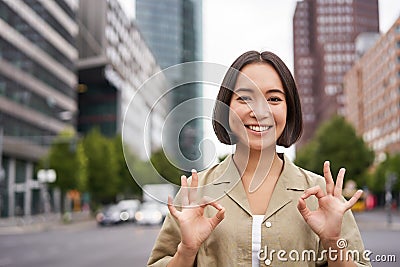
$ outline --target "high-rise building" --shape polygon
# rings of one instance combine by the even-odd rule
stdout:
[[[385,153],[398,153],[400,150],[400,44],[400,16],[391,28],[383,35],[375,43],[370,49],[365,52],[344,77],[344,92],[346,97],[345,114],[346,119],[353,124],[357,131],[376,153],[378,161],[383,159]]]
[[[75,41],[78,31],[76,20],[77,1],[1,0],[0,5],[0,158],[0,216],[9,216],[31,215],[43,212],[43,198],[46,193],[44,184],[39,183],[35,171],[36,163],[46,154],[48,146],[58,133],[68,127],[74,127],[77,108],[76,97],[77,76],[75,70],[75,62],[79,56]]]
[[[99,128],[104,135],[113,136],[117,133],[121,133],[122,127],[127,137],[124,141],[129,143],[133,153],[146,160],[151,151],[145,151],[144,140],[148,142],[145,146],[154,151],[161,146],[161,138],[152,132],[160,132],[167,112],[168,104],[164,101],[160,101],[156,109],[152,106],[156,101],[156,96],[162,94],[166,84],[159,84],[146,90],[139,90],[144,82],[161,69],[158,65],[134,22],[128,18],[117,0],[80,0],[79,8],[80,33],[78,38],[79,58],[78,66],[79,72],[79,111],[78,129],[80,133],[85,133],[95,127]],[[143,128],[147,124],[151,128],[145,133]],[[135,96],[134,103],[129,104],[133,96]],[[129,112],[126,117],[125,114],[129,107]]]
[[[163,1],[153,0],[136,0],[136,20],[140,30],[154,55],[157,61],[163,69],[185,62],[189,62],[201,60],[202,54],[202,0],[167,0]],[[170,112],[179,105],[184,106],[179,114],[174,114],[174,119],[172,128],[179,129],[179,134],[172,134],[167,137],[165,144],[179,144],[179,148],[172,149],[176,154],[169,158],[172,160],[176,160],[175,164],[183,169],[188,170],[192,168],[202,169],[204,164],[197,160],[201,154],[199,148],[200,143],[203,137],[202,119],[199,119],[202,111],[201,105],[185,105],[189,101],[201,97],[202,93],[202,88],[201,84],[190,83],[178,86],[170,89],[169,93],[171,104]],[[176,76],[168,77],[172,85],[181,80],[187,75],[182,67],[181,71],[174,72]],[[201,81],[200,69],[196,72],[198,76],[197,81]],[[187,122],[187,117],[191,117],[194,119]],[[191,163],[188,164],[181,163],[187,160]]]
[[[316,129],[322,122],[328,119],[334,114],[344,115],[343,76],[351,67],[357,55],[355,40],[360,33],[367,32],[379,32],[378,0],[304,0],[297,3],[293,19],[294,65],[294,75],[299,88],[303,111],[304,133],[299,145],[306,143],[313,136]]]

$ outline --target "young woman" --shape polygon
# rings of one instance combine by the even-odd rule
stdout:
[[[220,89],[214,110],[213,126],[218,139],[224,144],[236,144],[235,153],[216,166],[197,174],[193,169],[190,180],[183,176],[181,180],[182,187],[173,205],[169,198],[170,213],[165,220],[148,262],[149,266],[315,266],[370,266],[365,256],[362,241],[354,218],[350,210],[363,192],[358,191],[349,201],[345,201],[341,194],[345,169],[340,170],[335,184],[331,175],[329,162],[325,162],[323,168],[324,178],[296,166],[283,154],[278,154],[275,149],[276,145],[288,147],[297,141],[302,131],[301,107],[295,82],[290,72],[282,60],[272,52],[262,52],[250,51],[240,55],[227,72]]]

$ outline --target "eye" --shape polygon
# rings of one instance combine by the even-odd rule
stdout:
[[[240,96],[236,99],[239,101],[243,102],[247,102],[251,100],[251,97],[247,96]]]
[[[284,101],[279,97],[277,97],[273,96],[275,97],[270,97],[266,100],[269,102],[276,103],[280,103],[278,102]]]

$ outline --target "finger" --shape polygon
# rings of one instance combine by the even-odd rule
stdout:
[[[341,168],[339,171],[336,181],[336,183],[333,196],[338,196],[338,197],[342,195],[343,182],[345,173],[345,168]]]
[[[178,218],[179,214],[179,212],[175,207],[172,202],[172,197],[170,196],[168,196],[168,208],[173,217]]]
[[[358,200],[361,196],[363,192],[362,190],[357,190],[357,191],[345,204],[346,210],[347,210],[353,207],[354,205]]]
[[[185,175],[182,175],[181,178],[181,188],[182,206],[185,207],[189,205],[188,192],[188,186],[187,179]]]
[[[211,205],[217,209],[218,209],[218,211],[216,215],[211,218],[209,218],[209,222],[210,222],[213,228],[213,229],[224,219],[225,213],[225,208],[223,207],[219,204],[215,202],[210,202],[212,203],[208,203]]]
[[[193,204],[196,200],[197,196],[198,178],[198,175],[196,170],[194,169],[192,169],[192,179],[189,191],[189,204]]]
[[[301,197],[303,199],[307,199],[309,196],[314,195],[318,198],[321,198],[325,196],[325,194],[321,188],[320,186],[316,186],[306,189],[304,193]]]
[[[325,161],[323,166],[323,170],[324,176],[326,183],[326,188],[327,194],[333,194],[334,190],[334,183],[331,172],[330,167],[330,163],[329,161]]]
[[[299,198],[297,207],[300,213],[307,222],[307,220],[308,218],[311,213],[311,212],[306,205],[306,203],[304,199],[303,198]]]

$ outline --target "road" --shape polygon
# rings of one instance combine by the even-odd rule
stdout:
[[[34,233],[0,234],[0,267],[97,267],[145,266],[150,252],[159,231],[160,226],[150,227],[128,224],[109,227],[99,227],[92,221],[48,230]],[[396,255],[397,262],[374,262],[372,266],[385,267],[399,266],[400,254],[398,243],[400,239],[400,227],[395,228],[387,227],[384,222],[385,216],[379,213],[364,213],[355,217],[358,221],[366,249],[372,251],[371,259],[378,255],[383,256]],[[396,222],[400,222],[399,215]]]
[[[370,258],[374,267],[395,267],[400,266],[400,249],[399,245],[400,235],[400,212],[398,211],[392,214],[392,223],[388,224],[387,212],[383,210],[376,210],[371,212],[355,213],[355,217],[358,223],[366,250],[372,251]],[[394,254],[396,258],[396,262],[388,262],[388,259],[393,257]],[[382,261],[382,259],[387,261]]]
[[[0,266],[14,267],[98,267],[145,266],[151,249],[159,231],[159,227],[144,227],[131,224],[121,225],[109,227],[99,227],[93,222],[92,224],[74,225],[57,231],[53,230],[45,232],[8,235],[4,235],[0,236]]]

